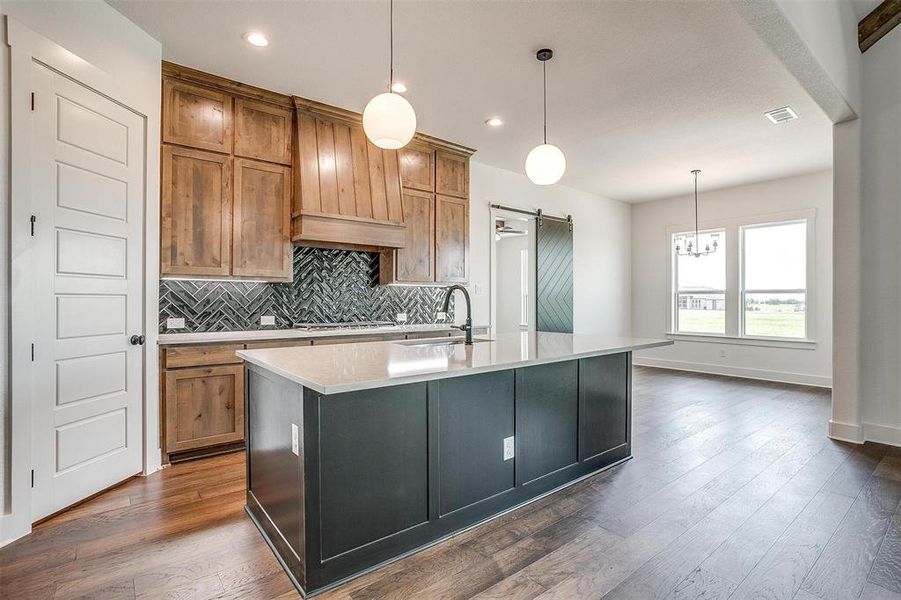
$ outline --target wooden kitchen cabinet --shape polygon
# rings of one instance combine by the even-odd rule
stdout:
[[[435,194],[405,188],[403,196],[404,217],[406,228],[405,247],[388,254],[382,262],[385,273],[380,273],[380,278],[390,274],[390,282],[404,283],[435,282]]]
[[[259,161],[237,158],[234,167],[234,228],[233,246],[234,252],[232,273],[239,276],[258,277],[288,281],[292,280],[292,248],[290,231],[291,225],[290,208],[291,168]]]
[[[162,148],[161,209],[161,273],[171,275],[212,276],[228,276],[231,271],[232,186],[232,160],[229,156],[212,152],[167,145]]]
[[[438,195],[436,199],[436,236],[435,251],[436,259],[436,279],[441,282],[456,283],[465,283],[468,279],[469,247],[469,199]]]
[[[430,137],[430,142],[415,140],[399,152],[401,179],[403,186],[403,206],[406,231],[404,247],[396,250],[385,249],[380,254],[380,284],[405,283],[433,284],[438,283],[467,283],[469,267],[469,160],[472,150],[460,148],[449,148],[447,144]]]
[[[435,155],[436,181],[435,187],[437,194],[465,198],[469,197],[469,156],[438,150]]]
[[[168,78],[163,78],[163,142],[229,154],[232,150],[232,120],[233,100],[231,96],[220,91]]]
[[[291,166],[292,156],[292,123],[293,115],[291,110],[265,103],[242,98],[235,98],[235,155],[248,158],[287,165]]]
[[[292,275],[291,221],[293,138],[293,105],[289,97],[164,62],[162,127],[163,133],[161,191],[161,274],[201,277],[264,279],[271,281],[291,281]]]
[[[180,452],[244,441],[244,368],[242,364],[167,370],[165,374],[166,453]]]
[[[404,188],[431,192],[435,192],[435,150],[423,144],[412,142],[398,151],[401,181]]]

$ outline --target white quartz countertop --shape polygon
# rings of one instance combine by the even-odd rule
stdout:
[[[438,345],[425,340],[385,341],[303,347],[278,348],[237,351],[237,355],[246,361],[323,394],[331,394],[487,372],[671,345],[672,340],[665,340],[593,335],[539,332],[503,334],[492,337],[478,336],[471,347],[461,343]]]
[[[410,333],[436,331],[459,331],[451,325],[447,324],[423,324],[419,325],[402,325],[378,327],[318,330],[294,329],[279,329],[191,333],[167,333],[158,335],[158,344],[163,345],[251,341],[289,339],[327,338],[398,333]]]

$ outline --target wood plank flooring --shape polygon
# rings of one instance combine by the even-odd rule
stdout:
[[[901,600],[901,449],[872,444],[855,446],[833,442],[825,436],[831,398],[825,390],[636,367],[634,377],[633,460],[410,557],[352,581],[321,596],[333,600],[397,599],[563,599],[586,598],[683,600],[701,598],[828,600],[832,599]],[[137,599],[294,598],[298,596],[244,512],[244,462],[241,453],[179,464],[147,478],[136,478],[37,527],[32,535],[0,550],[0,598],[132,598]]]

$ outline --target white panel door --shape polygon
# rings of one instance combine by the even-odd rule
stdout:
[[[43,518],[142,471],[142,445],[143,281],[144,119],[120,105],[35,62],[32,72],[34,90],[33,133],[34,292],[37,336],[34,343],[33,420],[34,489],[32,507],[32,520]]]

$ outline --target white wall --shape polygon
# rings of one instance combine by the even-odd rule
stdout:
[[[862,146],[861,275],[861,334],[860,341],[862,438],[901,445],[901,374],[901,245],[898,240],[901,235],[901,167],[901,30],[897,28],[873,46],[863,55],[864,107],[861,123]]]
[[[73,71],[87,70],[122,94],[100,89],[147,116],[147,229],[152,232],[158,231],[159,134],[161,45],[103,1],[50,2],[5,1],[0,4],[0,14],[10,17],[78,57],[67,56]],[[4,21],[2,28],[3,41],[0,46],[0,153],[0,276],[2,295],[0,302],[0,481],[0,546],[9,539],[11,529],[20,533],[19,521],[30,525],[30,517],[15,507],[15,514],[5,521],[3,515],[10,510],[10,437],[9,350],[6,346],[9,335],[9,258],[6,254],[9,242],[10,189],[9,185],[10,117],[9,113],[10,91],[10,54]],[[148,302],[145,313],[154,316],[148,334],[148,349],[156,346],[157,286],[153,282],[158,276],[158,233],[149,238],[145,255],[147,264],[154,266],[148,270]],[[149,358],[145,385],[156,386],[155,352],[148,352]],[[6,527],[14,516],[16,524]],[[156,393],[150,393],[149,398],[157,398]]]
[[[635,362],[660,366],[825,386],[831,385],[832,319],[832,174],[827,171],[706,192],[701,190],[701,228],[708,221],[738,220],[794,210],[816,209],[815,238],[816,245],[814,313],[816,348],[810,349],[742,345],[719,342],[677,341],[674,346],[636,353]],[[632,205],[632,334],[639,337],[660,338],[668,332],[667,311],[670,296],[667,266],[672,257],[667,228],[689,224],[693,219],[693,196],[671,198]]]
[[[630,205],[558,185],[546,187],[535,185],[523,174],[487,166],[473,161],[471,167],[470,241],[471,255],[470,290],[473,294],[473,322],[478,325],[490,320],[490,246],[493,242],[493,224],[490,218],[489,204],[499,204],[533,210],[540,208],[548,214],[561,216],[572,213],[574,221],[574,326],[575,332],[614,335],[629,334],[630,323]]]

